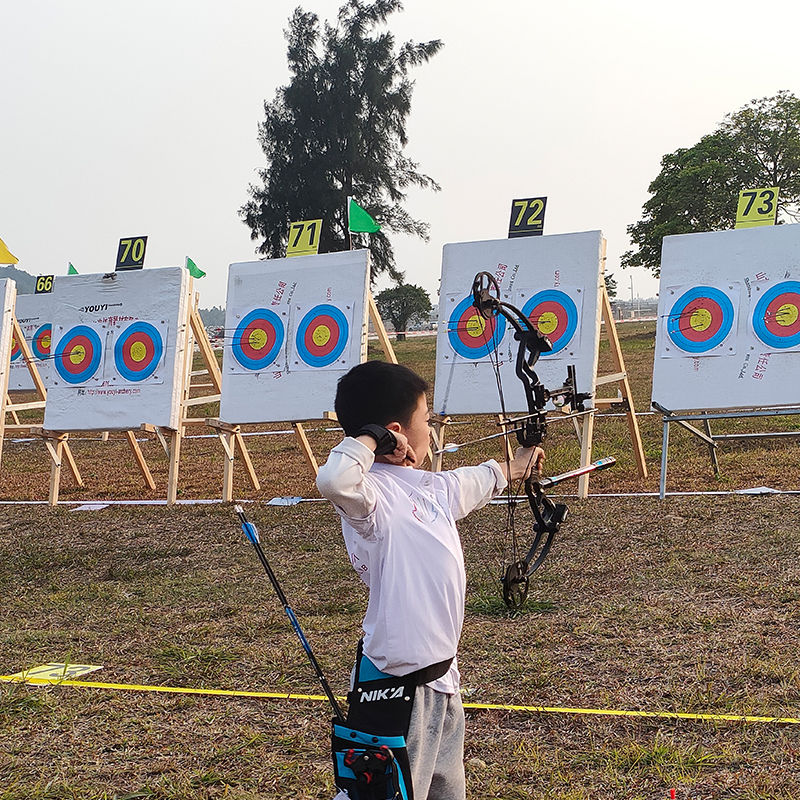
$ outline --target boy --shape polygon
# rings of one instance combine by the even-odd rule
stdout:
[[[319,471],[316,483],[322,495],[333,503],[342,520],[343,532],[351,563],[370,591],[349,699],[348,724],[374,734],[405,734],[415,800],[463,800],[466,794],[463,761],[464,715],[460,697],[456,652],[464,617],[466,579],[461,545],[454,521],[481,507],[504,490],[509,480],[518,480],[540,469],[545,455],[540,448],[519,449],[508,465],[494,461],[435,474],[415,468],[422,464],[430,439],[426,381],[405,366],[370,360],[351,369],[338,383],[334,409],[347,437],[331,451],[328,461]]]

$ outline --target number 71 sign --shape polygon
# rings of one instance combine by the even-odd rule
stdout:
[[[322,223],[322,219],[310,220],[294,222],[290,223],[289,232],[289,238],[287,246],[286,257],[306,255],[314,255],[318,253]]]
[[[542,196],[537,198],[516,199],[512,201],[508,238],[515,238],[525,236],[542,235],[547,198]]]

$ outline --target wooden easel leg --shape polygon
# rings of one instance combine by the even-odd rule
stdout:
[[[127,429],[124,433],[129,446],[139,469],[144,479],[146,487],[152,491],[156,489],[156,485],[136,438],[135,432]]]
[[[316,477],[319,467],[309,443],[304,429],[302,423],[296,422],[291,424],[292,425],[299,440],[305,456]]]
[[[388,361],[395,364],[398,363],[397,358],[381,317],[374,299],[371,292],[368,292],[368,306],[369,316],[371,320],[382,349]]]
[[[170,430],[169,435],[169,472],[167,492],[167,504],[171,505],[175,503],[177,499],[179,466],[181,445],[182,436],[180,430]]]
[[[591,462],[595,413],[591,413],[586,415],[583,419],[583,429],[581,437],[581,448],[580,467],[588,466]],[[589,481],[589,474],[581,475],[578,482],[578,495],[579,499],[585,499],[588,497]]]
[[[659,498],[664,500],[666,492],[667,460],[668,456],[669,436],[669,422],[666,417],[663,418],[662,449],[661,466],[659,488]]]
[[[231,431],[219,431],[218,434],[225,453],[225,459],[223,473],[223,501],[227,502],[231,502],[233,498],[233,476],[235,452],[235,442],[234,438],[235,434]]]
[[[6,404],[7,410],[4,408],[0,417],[0,431],[4,426],[4,422],[6,413],[11,414],[13,424],[18,425],[20,424],[19,416],[14,409],[10,396],[6,394]]]
[[[70,447],[68,441],[65,440],[63,444],[63,456],[78,487],[83,489],[84,485],[81,474],[75,461]]]
[[[49,439],[45,439],[45,443],[51,458],[51,468],[49,492],[48,502],[51,507],[55,507],[58,503],[62,462],[63,444],[63,439],[57,438],[55,444]]]
[[[720,474],[716,447],[712,443],[709,448],[710,457],[715,477],[719,479]],[[704,421],[704,428],[708,437],[711,438],[712,436],[710,420],[706,419]]]
[[[437,472],[442,469],[443,459],[443,453],[439,452],[444,448],[445,433],[449,419],[448,417],[434,419],[431,429],[431,438],[433,442],[433,447],[431,450],[431,472]]]
[[[255,471],[248,451],[246,447],[241,433],[238,432],[234,434],[234,443],[238,448],[240,454],[247,471],[251,485],[256,491],[260,491],[261,487],[260,482]]]
[[[502,440],[504,445],[504,452],[507,462],[513,460],[514,456],[513,448],[510,440],[508,436],[504,436]],[[502,428],[504,432],[507,430],[507,420],[499,413],[496,417],[499,424]]]

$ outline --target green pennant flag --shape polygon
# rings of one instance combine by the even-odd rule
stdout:
[[[348,211],[348,227],[350,232],[355,233],[362,232],[371,233],[375,233],[379,231],[381,227],[372,217],[351,198],[349,198]]]
[[[67,275],[75,275],[79,274],[77,270],[72,264],[73,263],[69,262]]]
[[[186,259],[186,267],[193,278],[201,278],[207,274],[199,268],[192,259],[187,256]]]

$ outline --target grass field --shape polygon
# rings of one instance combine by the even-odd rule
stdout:
[[[504,510],[493,506],[471,515],[461,526],[468,574],[467,618],[459,657],[467,703],[800,718],[800,565],[800,496],[730,496],[603,498],[570,502],[572,512],[521,613],[509,616],[498,599]],[[114,506],[92,513],[30,505],[3,505],[0,517],[0,674],[55,661],[103,665],[84,679],[111,683],[320,694],[312,672],[254,555],[227,506]],[[327,750],[329,710],[323,702],[0,684],[0,800],[87,798],[326,798],[334,795]],[[573,713],[469,710],[466,762],[469,797],[666,800],[674,787],[678,798],[785,799],[800,797],[800,724],[601,716]],[[337,694],[344,692],[366,598],[346,559],[337,518],[321,501],[279,508],[256,502],[249,508],[261,529],[264,546]],[[705,447],[677,433],[671,450],[670,489],[711,490],[761,485],[797,489],[800,448],[786,441],[725,447],[720,456],[722,477],[714,480]],[[592,480],[592,492],[656,491],[661,418],[642,416],[641,423],[651,477],[637,478],[621,418],[598,419],[596,455],[615,454],[620,464]],[[241,495],[257,501],[285,495],[314,496],[313,482],[290,435],[249,438],[264,489],[257,497],[238,474]],[[121,441],[76,443],[88,488],[78,493],[65,484],[64,499],[143,497]],[[6,443],[0,493],[3,499],[43,499],[47,484],[43,453],[30,443]],[[214,439],[196,439],[185,444],[181,497],[218,496],[222,454]],[[637,405],[646,411],[653,354],[653,325],[632,323],[619,328]],[[432,378],[433,340],[416,340],[398,345],[400,360]],[[547,463],[553,473],[575,464],[578,446],[555,425]],[[163,496],[165,459],[154,442],[145,445]],[[340,434],[315,429],[310,436],[320,459]],[[448,466],[496,454],[496,450],[462,452]],[[461,440],[486,427],[483,419],[457,429]],[[785,431],[795,422],[780,419],[770,424]],[[718,425],[720,432],[738,428],[731,422]]]

